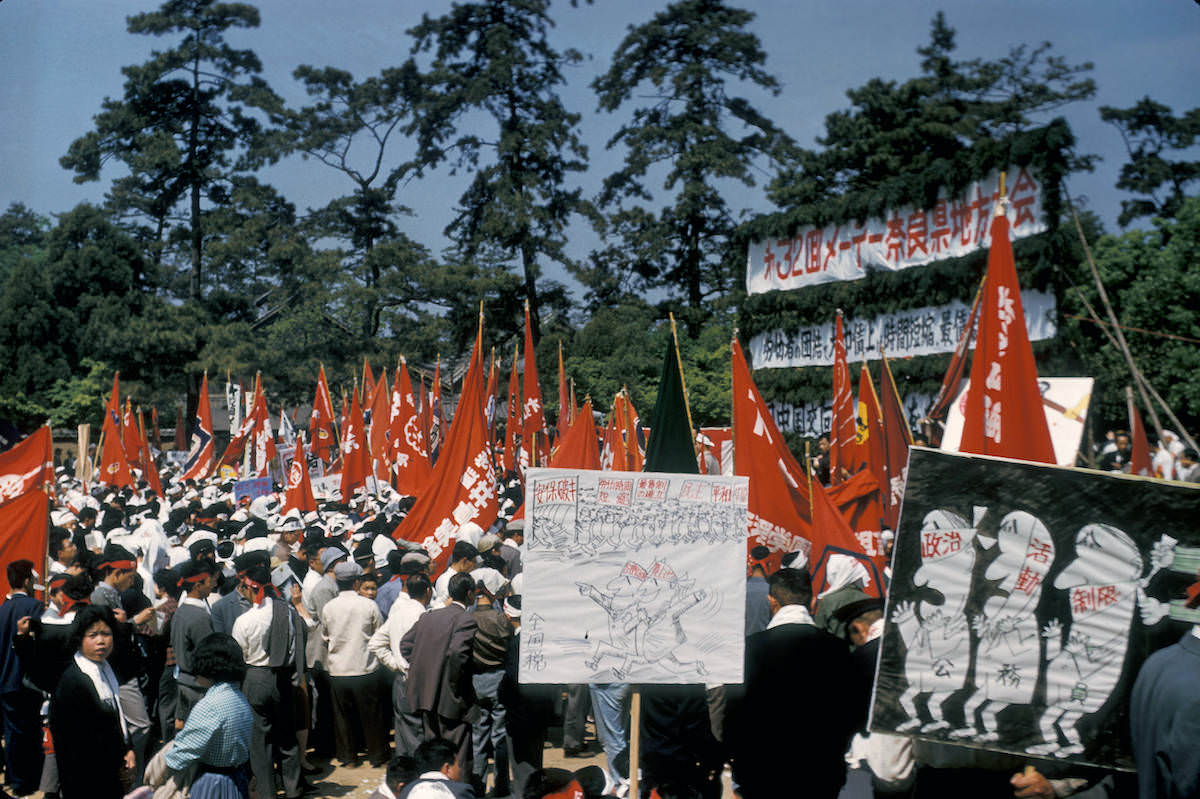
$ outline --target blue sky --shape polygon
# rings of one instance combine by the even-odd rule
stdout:
[[[759,0],[740,4],[758,14],[753,27],[768,53],[766,68],[780,79],[784,91],[777,97],[747,90],[743,93],[804,145],[812,145],[827,113],[846,107],[845,91],[877,76],[902,81],[918,73],[916,47],[926,42],[931,18],[940,7],[958,33],[958,57],[997,58],[1013,45],[1048,40],[1069,63],[1095,62],[1096,100],[1063,111],[1077,134],[1081,151],[1103,156],[1095,174],[1073,177],[1069,189],[1114,229],[1121,195],[1113,186],[1126,154],[1116,130],[1098,119],[1099,105],[1129,106],[1146,94],[1178,111],[1200,105],[1200,6],[1192,0],[1014,0],[1007,2],[928,3],[921,0]],[[126,33],[125,18],[156,4],[123,0],[2,0],[0,12],[0,209],[19,201],[42,213],[64,212],[83,200],[101,201],[110,172],[99,183],[77,184],[57,163],[73,139],[89,130],[103,98],[122,94],[121,66],[145,61],[156,40]],[[448,4],[410,0],[350,0],[342,4],[307,0],[264,0],[260,29],[230,34],[234,45],[255,48],[264,62],[264,78],[294,102],[304,99],[290,75],[297,64],[333,65],[363,77],[404,60],[411,44],[404,32],[426,12],[436,14]],[[624,116],[598,112],[588,83],[606,67],[628,24],[637,24],[667,4],[653,1],[597,0],[592,6],[555,2],[555,45],[580,49],[588,60],[568,70],[563,96],[570,107],[584,114],[583,130],[593,164],[580,183],[591,192],[620,159],[603,147]],[[441,234],[463,181],[440,173],[418,186],[410,186],[397,198],[416,213],[402,224],[413,237],[438,250],[444,243]],[[265,176],[302,210],[320,205],[350,189],[349,182],[319,163],[292,158],[271,169]],[[737,191],[734,203],[752,213],[772,210],[760,190]],[[582,256],[593,242],[582,228],[573,234],[572,255]],[[402,142],[395,159],[409,155]]]

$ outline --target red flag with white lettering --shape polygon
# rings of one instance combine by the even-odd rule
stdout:
[[[877,597],[881,596],[881,577],[878,563],[867,555],[848,523],[818,481],[811,481],[812,509],[812,548],[809,566],[815,596],[826,588],[826,570],[831,555],[840,554],[860,560],[871,579],[864,592]]]
[[[402,494],[410,496],[419,496],[423,491],[431,472],[424,436],[415,404],[411,381],[405,361],[402,357],[398,375],[399,393],[399,407],[393,430],[393,466],[396,476],[395,488]]]
[[[106,407],[104,423],[102,429],[102,445],[99,471],[96,476],[97,482],[117,487],[133,486],[133,482],[122,440],[122,416],[119,399],[119,373],[115,373],[112,391]]]
[[[450,434],[436,463],[426,489],[394,532],[392,537],[420,544],[433,558],[431,573],[437,574],[445,569],[460,526],[471,521],[487,530],[497,516],[496,478],[490,455],[483,405],[482,342],[482,314],[479,327]]]
[[[52,439],[49,425],[42,427],[16,444],[10,449],[0,454],[0,502],[7,502],[25,493],[36,490],[53,482]]]
[[[138,466],[140,443],[140,438],[137,420],[130,400],[127,396],[122,414],[122,430],[121,434],[123,447],[130,466]]]
[[[7,564],[23,559],[30,560],[40,572],[47,552],[47,536],[49,517],[49,497],[43,490],[34,489],[0,505],[0,548],[0,563]]]
[[[268,475],[269,462],[277,456],[277,451],[270,416],[266,403],[260,373],[256,377],[255,393],[251,415],[253,423],[253,436],[252,440],[254,461],[253,468],[256,477],[263,477]]]
[[[309,425],[309,434],[314,454],[324,462],[328,462],[331,458],[331,453],[336,447],[336,441],[334,427],[334,413],[323,364],[319,372],[316,391],[313,404],[313,410]]]
[[[841,484],[843,470],[850,474],[857,472],[858,456],[856,441],[856,421],[843,330],[842,312],[839,308],[836,316],[834,349],[832,422],[830,436],[830,472],[832,485]]]
[[[992,233],[977,344],[971,367],[971,377],[966,398],[960,452],[1012,458],[1054,464],[1055,458],[1037,379],[1037,371],[1026,325],[1009,235],[1009,223],[1006,217],[997,215],[992,224]]]
[[[794,477],[802,473],[787,447],[754,382],[739,342],[735,339],[731,344],[732,392],[733,396],[732,429],[735,474],[748,476],[749,488],[747,511],[748,532],[747,549],[763,544],[771,550],[770,570],[778,569],[782,554],[810,550],[811,534],[807,488]]]
[[[294,508],[302,513],[317,511],[317,505],[311,484],[306,458],[303,436],[297,436],[293,458],[288,471],[287,483],[285,499],[280,512],[284,515]]]
[[[548,460],[549,448],[543,405],[543,397],[539,382],[528,303],[526,303],[524,314],[525,321],[524,348],[525,355],[523,381],[522,446],[522,466],[544,466]]]
[[[341,444],[342,465],[340,487],[342,501],[348,501],[355,489],[365,484],[370,472],[370,461],[365,436],[365,423],[360,405],[357,386],[352,395],[349,413],[343,432]]]
[[[388,445],[392,399],[386,371],[381,372],[371,399],[371,419],[369,435],[369,443],[372,472],[377,479],[386,481],[389,473],[390,457]]]

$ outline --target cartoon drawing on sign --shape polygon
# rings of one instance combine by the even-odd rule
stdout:
[[[682,661],[675,653],[688,639],[681,622],[682,616],[710,597],[703,589],[693,590],[695,581],[679,577],[666,563],[657,560],[649,571],[632,561],[625,564],[620,573],[606,584],[607,593],[590,584],[577,583],[581,595],[588,597],[605,610],[608,616],[608,640],[596,643],[591,657],[586,660],[587,667],[595,671],[606,658],[619,658],[622,664],[611,668],[617,679],[625,679],[633,666],[666,660],[672,662],[677,668],[694,670],[701,675],[708,674],[702,660]]]
[[[1039,630],[1035,612],[1042,593],[1043,582],[1053,562],[1055,552],[1052,537],[1041,520],[1024,511],[1008,513],[1001,521],[998,534],[999,556],[986,567],[985,580],[1000,581],[996,591],[985,603],[981,614],[973,619],[972,626],[979,637],[973,692],[963,705],[967,725],[952,732],[952,737],[991,742],[999,740],[996,715],[1011,704],[1030,704],[1036,684],[1040,660]],[[981,727],[977,734],[974,715],[982,706]]]
[[[1077,724],[1083,716],[1097,712],[1107,701],[1121,678],[1134,612],[1145,587],[1160,568],[1170,565],[1174,550],[1165,537],[1151,550],[1152,571],[1142,580],[1143,560],[1135,543],[1121,530],[1104,524],[1087,524],[1076,535],[1076,559],[1054,579],[1054,588],[1069,592],[1071,620],[1064,642],[1061,621],[1050,621],[1042,630],[1047,644],[1047,706],[1039,721],[1044,743],[1027,747],[1027,753],[1065,757],[1083,753],[1085,749]],[[1067,743],[1061,743],[1059,731]]]
[[[901,732],[919,727],[922,733],[940,730],[951,726],[944,718],[942,704],[951,694],[962,688],[968,667],[970,646],[965,609],[968,592],[962,581],[970,579],[975,559],[974,540],[977,530],[969,527],[963,518],[948,510],[934,510],[924,517],[921,532],[921,565],[912,578],[915,585],[939,596],[941,601],[923,599],[917,602],[901,602],[896,607],[891,620],[899,630],[907,650],[905,671],[908,687],[897,700],[910,718],[895,729]],[[917,695],[928,692],[928,711],[933,720],[922,726],[915,703]]]

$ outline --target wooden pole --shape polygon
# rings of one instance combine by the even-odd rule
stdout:
[[[641,706],[641,698],[640,687],[635,685],[632,690],[630,720],[630,747],[629,770],[630,789],[628,796],[632,799],[638,799],[639,793],[640,726]]]
[[[1098,291],[1099,298],[1106,311],[1113,328],[1113,334],[1133,376],[1157,434],[1161,440],[1162,434],[1162,426],[1141,381],[1137,380],[1138,370],[1129,350],[1117,318],[1109,300],[1076,212],[1072,206],[1071,212],[1086,259]]]

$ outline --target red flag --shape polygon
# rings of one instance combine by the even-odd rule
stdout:
[[[322,365],[319,372],[315,397],[313,403],[313,410],[309,425],[309,435],[312,445],[314,454],[324,462],[328,462],[331,458],[331,451],[336,448],[336,441],[333,421],[334,415],[332,404],[325,373]]]
[[[380,374],[372,399],[371,408],[371,421],[369,435],[370,456],[372,465],[372,472],[378,480],[387,480],[390,462],[388,449],[391,409],[391,393],[388,386],[387,375],[385,371]]]
[[[0,530],[4,531],[0,539],[0,563],[8,564],[21,559],[29,560],[40,570],[45,559],[47,550],[47,533],[49,525],[49,496],[41,490],[32,490],[0,505]]]
[[[144,478],[159,498],[165,497],[159,474],[152,455],[141,409],[137,410],[137,422],[140,434],[138,454],[139,463]]]
[[[0,502],[7,502],[21,495],[41,488],[53,483],[52,439],[49,425],[42,427],[0,455]]]
[[[592,413],[591,399],[586,399],[581,412],[563,435],[551,458],[549,466],[556,468],[597,470],[601,468],[600,455],[597,443],[597,433]]]
[[[302,513],[317,511],[317,505],[311,484],[307,465],[303,435],[297,436],[293,458],[288,471],[286,494],[280,514],[285,514],[294,508]]]
[[[440,354],[435,365],[435,370],[429,396],[428,431],[428,449],[431,460],[435,461],[439,456],[442,445],[449,433],[444,413],[440,372]]]
[[[493,346],[489,358],[489,366],[487,383],[484,395],[485,415],[485,422],[487,426],[489,440],[492,444],[494,452],[496,441],[495,435],[496,431],[497,392],[498,388],[498,369]]]
[[[177,405],[177,413],[175,425],[175,436],[174,443],[176,451],[183,451],[187,445],[187,441],[185,437],[185,432],[186,424],[184,416],[184,409],[183,405]]]
[[[208,391],[207,376],[205,371],[197,404],[197,413],[193,420],[188,453],[182,471],[182,479],[204,479],[212,468],[215,455],[215,448],[211,415],[211,408]]]
[[[832,485],[841,484],[843,470],[853,475],[858,461],[857,454],[855,417],[843,331],[842,312],[838,309],[835,325],[835,357],[833,371],[833,400],[830,442],[830,472]]]
[[[1037,379],[1036,367],[1026,325],[1009,235],[1009,222],[1005,216],[997,216],[992,223],[992,244],[989,254],[977,345],[971,368],[971,378],[967,392],[960,452],[992,455],[1053,464],[1055,459]]]
[[[402,357],[398,374],[399,394],[399,407],[393,430],[393,456],[392,461],[396,476],[396,490],[405,495],[420,496],[431,472],[424,436],[415,406],[412,385],[405,361]]]
[[[521,409],[517,366],[519,354],[519,346],[515,346],[514,350],[513,361],[509,379],[508,398],[506,410],[506,430],[503,469],[508,470],[516,470],[518,466],[518,445],[516,439],[520,427]]]
[[[1131,438],[1131,449],[1130,474],[1146,476],[1154,476],[1148,440],[1141,418],[1134,404],[1131,390],[1127,388],[1127,400]]]
[[[974,299],[966,325],[962,331],[944,378],[926,418],[935,421],[944,420],[958,392],[959,387],[966,374],[967,354],[969,350],[982,302],[984,284],[981,283]]]
[[[140,436],[137,421],[132,407],[131,400],[127,397],[121,417],[122,421],[121,439],[127,462],[132,466],[138,463],[138,452],[140,448]]]
[[[912,443],[912,434],[902,406],[896,385],[885,356],[882,362],[880,405],[882,409],[885,477],[881,482],[885,524],[894,531],[897,527],[907,472],[908,451]]]
[[[364,361],[361,400],[369,406],[372,399],[375,388],[375,381],[368,360],[365,356]]]
[[[454,423],[440,457],[434,466],[427,488],[392,535],[419,544],[434,558],[431,573],[444,571],[460,526],[472,521],[486,530],[497,517],[496,478],[490,455],[481,394],[483,390],[482,357],[482,315],[458,405]]]
[[[802,472],[787,447],[754,382],[739,342],[735,339],[731,344],[732,391],[733,396],[732,429],[735,474],[747,476],[749,488],[747,509],[748,549],[764,544],[772,553],[771,570],[778,568],[780,556],[790,552],[810,550],[811,532],[806,483],[799,482],[796,477]]]
[[[865,589],[866,593],[877,597],[881,596],[881,582],[880,571],[875,561],[865,553],[846,520],[838,510],[821,484],[811,480],[812,512],[812,551],[810,555],[810,567],[814,596],[826,589],[826,569],[830,555],[843,554],[861,561],[871,578],[869,584]]]
[[[525,323],[524,354],[522,433],[521,457],[523,466],[542,466],[547,462],[549,451],[543,405],[543,399],[538,376],[529,309],[527,301],[524,312]]]
[[[355,387],[352,396],[350,410],[343,433],[341,444],[342,464],[340,488],[343,502],[348,501],[355,489],[365,484],[370,471],[370,463],[365,436],[365,424],[359,401],[358,391]]]
[[[267,408],[260,373],[256,378],[254,403],[251,415],[253,422],[253,451],[255,476],[260,477],[267,476],[270,461],[277,457],[277,452],[274,435],[272,429],[270,414]]]
[[[571,426],[573,410],[571,406],[568,385],[566,377],[562,351],[562,344],[559,340],[558,345],[558,399],[559,405],[557,427],[556,425],[557,438],[561,440]]]
[[[723,473],[725,464],[731,463],[732,439],[732,427],[702,427],[698,439],[702,456],[700,462],[702,474],[709,474],[718,475]],[[715,459],[715,467],[710,471],[707,457],[703,457],[709,454]]]
[[[882,548],[879,538],[883,520],[882,487],[886,486],[884,438],[881,409],[868,369],[864,362],[860,372],[856,429],[856,447],[861,466],[854,472],[867,471],[874,478],[878,488],[860,502],[850,524],[865,552],[871,556],[882,555]]]
[[[638,424],[640,420],[629,396],[627,389],[623,389],[620,395],[621,401],[620,405],[624,430],[623,435],[625,443],[627,471],[642,471],[644,464],[644,450],[638,437]]]
[[[102,443],[100,468],[96,477],[97,482],[117,487],[131,486],[133,482],[122,441],[121,410],[119,400],[119,372],[114,377],[112,392],[106,407],[104,423],[102,429]]]

